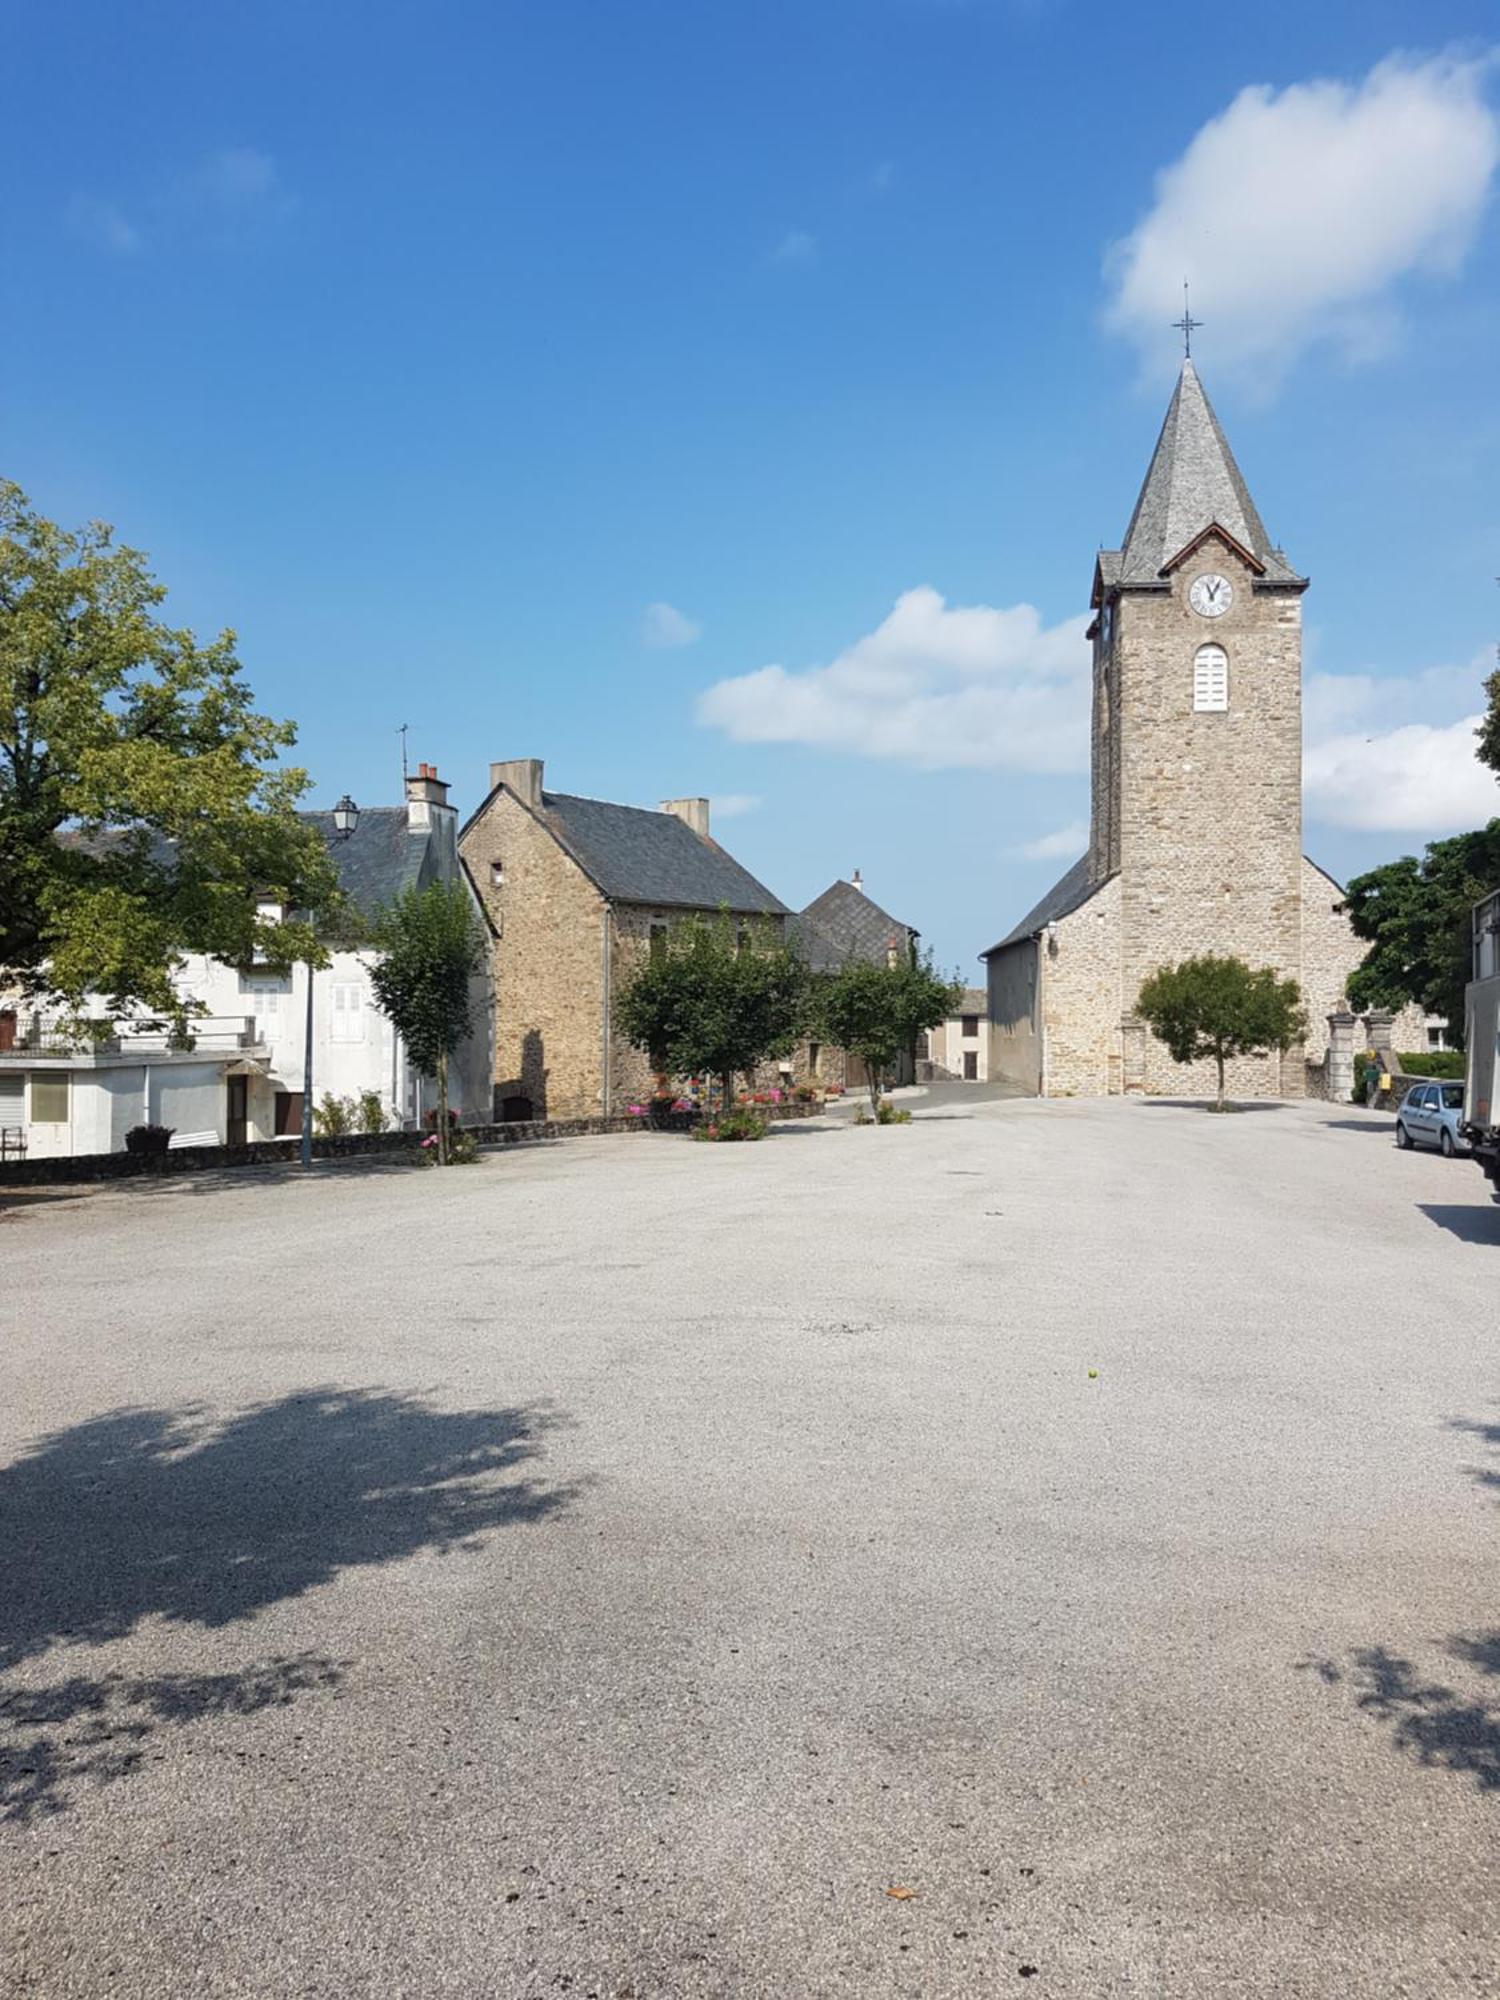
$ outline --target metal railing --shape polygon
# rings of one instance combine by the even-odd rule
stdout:
[[[209,1055],[229,1054],[262,1046],[255,1015],[194,1017],[181,1033],[168,1022],[151,1017],[80,1024],[71,1018],[32,1012],[7,1023],[0,1012],[0,1063],[95,1054],[122,1055],[145,1059],[155,1055],[198,1053]]]

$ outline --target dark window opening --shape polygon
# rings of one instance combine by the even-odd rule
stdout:
[[[963,1039],[976,1039],[978,1035],[978,1016],[973,1014],[961,1016],[961,1034]]]

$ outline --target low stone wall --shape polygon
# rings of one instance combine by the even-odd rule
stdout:
[[[145,1177],[164,1177],[227,1168],[297,1164],[300,1142],[292,1139],[250,1142],[243,1145],[181,1148],[158,1154],[109,1153],[6,1161],[0,1164],[0,1188],[109,1181]],[[597,1135],[653,1132],[648,1118],[618,1116],[516,1122],[467,1127],[481,1147],[496,1147]],[[356,1134],[314,1138],[312,1151],[316,1161],[382,1153],[415,1153],[427,1135],[416,1131],[390,1131],[379,1134]],[[822,1105],[794,1103],[754,1108],[776,1121],[801,1119],[820,1114]]]

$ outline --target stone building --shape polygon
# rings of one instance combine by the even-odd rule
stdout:
[[[1045,1095],[1198,1090],[1212,1065],[1177,1066],[1132,1011],[1142,983],[1155,969],[1204,952],[1232,954],[1298,981],[1310,1021],[1306,1047],[1233,1065],[1230,1085],[1239,1095],[1301,1095],[1319,1087],[1331,1010],[1345,1006],[1345,986],[1365,950],[1339,910],[1341,887],[1301,851],[1301,597],[1308,584],[1269,537],[1190,359],[1184,365],[1122,547],[1098,554],[1093,583],[1092,807],[1088,853],[986,954],[992,1073]]]
[[[491,790],[459,834],[460,850],[492,924],[495,995],[494,1115],[502,1119],[608,1116],[623,1110],[652,1087],[649,1062],[617,1033],[612,1018],[615,994],[654,943],[686,916],[727,910],[737,921],[768,923],[780,938],[788,914],[783,904],[710,837],[707,799],[675,799],[655,811],[545,791],[541,760],[524,759],[490,765]]]
[[[887,966],[911,961],[918,951],[919,932],[888,913],[865,893],[861,874],[856,870],[851,880],[837,880],[789,922],[788,930],[807,964],[816,972],[835,972],[854,959]],[[851,1088],[865,1088],[867,1079],[863,1062],[847,1051],[811,1041],[798,1050],[794,1067],[799,1080]],[[914,1051],[900,1057],[888,1081],[897,1086],[912,1083],[915,1074]]]

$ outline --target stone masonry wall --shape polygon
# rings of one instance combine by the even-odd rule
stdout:
[[[601,1109],[604,900],[547,829],[507,790],[500,791],[462,834],[461,851],[499,935],[494,941],[496,1098],[525,1097],[539,1118],[595,1117]],[[502,880],[492,878],[498,862]]]
[[[1295,590],[1255,590],[1250,567],[1216,536],[1174,573],[1169,591],[1126,592],[1117,608],[1116,662],[1119,678],[1122,1001],[1128,1013],[1143,980],[1160,967],[1206,951],[1227,952],[1300,980],[1303,889],[1301,842],[1300,601]],[[1221,644],[1230,659],[1228,712],[1202,713],[1193,710],[1193,662],[1200,645]],[[1151,1037],[1144,1056],[1147,1091],[1202,1089],[1201,1065],[1183,1071]],[[1226,575],[1234,589],[1231,610],[1215,621],[1194,614],[1186,596],[1193,577],[1209,569]],[[1242,1094],[1281,1094],[1283,1065],[1274,1057],[1235,1065],[1234,1087]]]
[[[1038,945],[1041,987],[1043,1090],[1048,1096],[1117,1094],[1122,1088],[1120,881],[1117,876],[1104,884],[1086,903],[1053,926]]]

